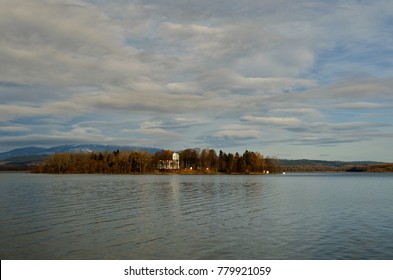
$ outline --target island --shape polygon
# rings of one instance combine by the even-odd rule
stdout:
[[[184,150],[176,151],[145,147],[90,144],[83,144],[79,145],[64,145],[47,148],[31,147],[20,148],[6,152],[0,154],[0,171],[12,171],[59,174],[206,174],[210,175],[219,174],[287,174],[297,172],[393,172],[393,163],[370,161],[338,161],[315,159],[282,159],[266,156],[260,153],[247,150],[242,153],[228,153],[221,150],[217,153],[214,149],[189,148]]]
[[[59,153],[49,156],[43,163],[36,166],[32,169],[32,172],[41,173],[71,174],[269,174],[282,172],[275,158],[266,157],[259,153],[246,150],[243,154],[235,153],[226,153],[221,150],[217,153],[214,149],[204,149],[195,148],[174,152],[167,150],[162,150],[153,154],[146,151],[120,151],[120,150],[101,152],[79,153]]]

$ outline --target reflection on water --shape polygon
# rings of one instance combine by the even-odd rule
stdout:
[[[306,174],[263,176],[170,176],[52,175],[14,173],[0,173],[0,259],[393,259],[393,226],[391,214],[393,210],[393,174]]]

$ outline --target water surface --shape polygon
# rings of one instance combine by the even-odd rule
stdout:
[[[0,173],[0,259],[393,259],[393,174],[312,173],[262,176],[240,176],[134,175],[56,175],[17,173]]]

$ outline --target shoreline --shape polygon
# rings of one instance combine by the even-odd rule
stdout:
[[[130,173],[92,173],[72,172],[58,173],[40,172],[36,172],[29,170],[0,170],[0,174],[3,173],[22,173],[37,174],[60,175],[130,175],[134,176],[143,175],[185,175],[183,176],[201,175],[210,176],[219,175],[240,176],[238,175],[258,176],[281,175],[295,174],[300,173],[341,173],[356,174],[379,173],[393,173],[392,170],[366,171],[359,171],[335,170],[327,170],[323,171],[319,170],[309,170],[289,171],[274,173],[268,173],[270,174],[260,172],[240,173],[209,172],[195,171],[191,172],[187,171],[173,172],[175,171],[159,172]]]

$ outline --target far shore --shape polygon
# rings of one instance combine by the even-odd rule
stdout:
[[[18,168],[8,167],[0,167],[0,173],[21,173],[44,174],[53,174],[78,175],[88,174],[105,175],[170,175],[230,175],[234,176],[239,175],[273,175],[282,174],[307,173],[393,173],[393,164],[391,164],[387,167],[383,168],[379,167],[375,167],[358,170],[357,169],[353,170],[335,169],[337,170],[315,170],[315,168],[306,169],[302,167],[299,167],[299,170],[295,170],[292,166],[290,171],[284,168],[282,169],[287,171],[272,173],[255,172],[239,173],[234,172],[230,173],[211,171],[189,170],[186,169],[174,170],[158,170],[154,172],[147,172],[141,173],[137,172],[125,173],[84,173],[80,172],[64,173],[35,172],[30,168],[16,167]]]

